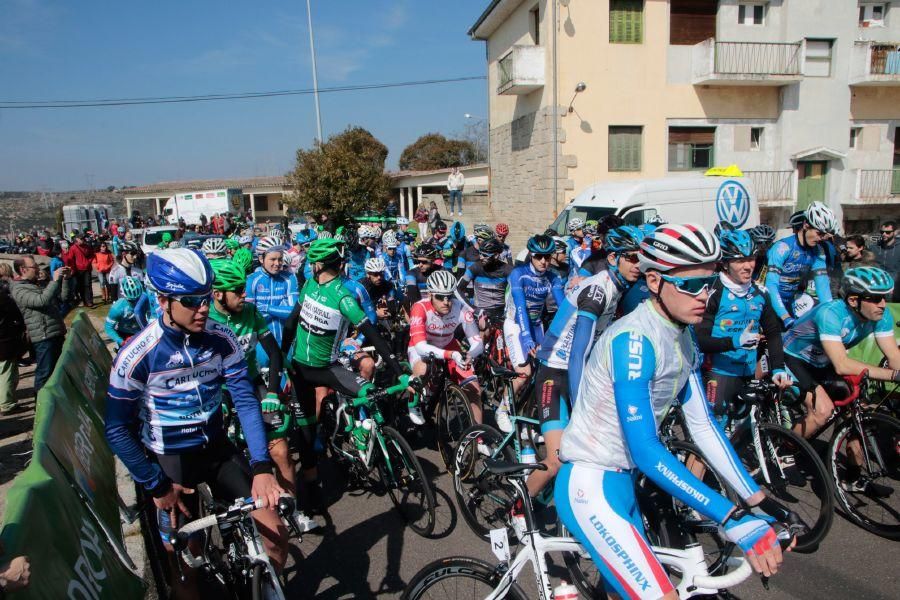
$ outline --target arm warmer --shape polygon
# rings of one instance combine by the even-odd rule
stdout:
[[[584,367],[588,357],[596,326],[596,317],[590,313],[579,312],[577,315],[572,343],[569,355],[568,391],[570,404],[574,407]]]
[[[393,354],[389,345],[380,334],[375,326],[366,318],[359,324],[358,329],[370,342],[377,352],[391,369],[394,374],[398,377],[404,373],[399,363]]]
[[[781,327],[781,323],[772,305],[770,293],[766,292],[766,298],[761,317],[761,330],[765,336],[769,359],[769,371],[784,369],[785,364],[784,360],[783,341]]]
[[[259,336],[258,343],[263,347],[269,358],[269,375],[267,389],[267,393],[279,393],[281,389],[281,375],[283,368],[283,364],[282,353],[275,338],[269,331]]]

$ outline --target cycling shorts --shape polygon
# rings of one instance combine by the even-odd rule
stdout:
[[[850,390],[843,378],[838,375],[830,364],[824,367],[816,367],[794,356],[785,354],[785,364],[791,373],[801,392],[801,398],[807,393],[815,393],[815,388],[821,385],[832,400],[841,400],[849,395]]]
[[[447,359],[446,362],[449,374],[452,382],[460,386],[472,383],[477,383],[477,377],[474,372],[474,366],[467,369],[462,368],[456,361]],[[414,347],[409,347],[407,353],[410,365],[414,367],[422,358]],[[462,354],[462,350],[457,340],[454,339],[443,349],[451,352],[456,351]]]
[[[511,362],[514,366],[525,366],[528,362],[530,358],[524,347],[522,337],[522,331],[519,325],[516,321],[509,319],[505,319],[503,326],[504,339],[507,346],[509,355]],[[540,346],[543,339],[543,322],[531,323],[531,330],[533,342],[535,347]]]
[[[206,482],[209,486],[214,498],[229,504],[238,498],[245,498],[251,496],[251,468],[243,454],[229,441],[223,436],[205,446],[178,454],[158,455],[150,453],[151,460],[155,460],[168,478],[173,482],[187,488],[196,490],[198,484]],[[171,525],[168,511],[157,509],[157,522],[163,542],[172,544],[174,532]],[[181,495],[181,499],[195,519],[199,516],[198,493]],[[183,514],[178,514],[177,530],[187,521]]]
[[[568,423],[571,410],[571,405],[567,397],[568,379],[568,371],[550,367],[540,362],[536,372],[534,392],[536,400],[540,407],[540,414],[541,430],[543,434],[553,431],[562,431]]]
[[[573,463],[564,463],[557,475],[554,495],[559,517],[569,531],[588,551],[603,577],[607,590],[612,590],[624,599],[660,598],[674,589],[644,534],[642,519],[634,492],[635,472],[607,471]]]
[[[737,396],[752,378],[736,376],[725,375],[709,371],[707,385],[707,399],[713,398],[711,391],[713,381],[715,385],[714,399],[711,403],[711,409],[718,422],[722,424],[726,415],[728,414],[728,410],[735,401]]]

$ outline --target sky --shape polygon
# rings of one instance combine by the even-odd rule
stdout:
[[[209,1],[205,0],[138,2],[95,0],[78,1],[0,0],[0,105],[10,102],[184,96],[313,88],[305,0]],[[27,110],[0,108],[0,190],[68,190],[144,184],[157,181],[281,175],[292,168],[297,148],[310,148],[316,135],[313,95],[133,106]],[[484,42],[474,42],[465,34],[490,0],[311,0],[320,88],[476,76],[486,73]],[[476,80],[416,87],[320,94],[324,138],[355,124],[366,128],[390,148],[387,167],[395,169],[402,149],[425,133],[436,131],[448,135],[463,131],[467,113],[483,118],[487,113],[486,82]]]

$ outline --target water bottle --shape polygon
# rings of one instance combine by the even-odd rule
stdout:
[[[573,585],[568,583],[562,579],[560,584],[554,588],[553,596],[554,600],[577,600],[579,596],[577,588]]]
[[[521,450],[520,463],[533,464],[537,462],[537,458],[534,446],[531,442],[529,438],[523,441]]]

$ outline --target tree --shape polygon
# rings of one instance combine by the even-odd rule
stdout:
[[[438,133],[430,133],[422,136],[413,143],[405,148],[400,157],[399,164],[400,170],[433,170],[467,165],[476,162],[477,150],[470,141],[449,139]]]
[[[379,210],[385,206],[390,194],[390,178],[383,173],[389,149],[368,131],[360,127],[351,126],[344,131],[331,137],[323,144],[316,143],[310,150],[298,149],[295,168],[286,176],[294,191],[287,197],[287,203],[302,212],[325,213],[342,222],[348,215],[368,209]]]

